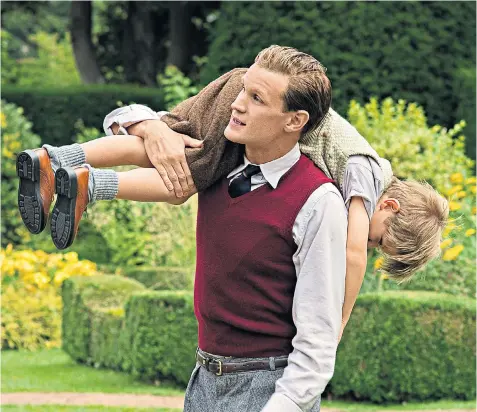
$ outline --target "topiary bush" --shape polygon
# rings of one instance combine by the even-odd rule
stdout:
[[[428,292],[387,292],[379,294],[366,294],[359,297],[352,316],[338,348],[335,372],[327,391],[332,393],[334,397],[351,397],[357,400],[368,400],[379,403],[392,402],[428,401],[448,398],[468,400],[474,399],[476,394],[475,379],[475,356],[476,344],[475,329],[476,315],[475,300],[466,298]]]
[[[461,119],[456,117],[456,108],[461,97],[455,93],[453,82],[455,70],[463,65],[467,65],[475,71],[476,7],[473,2],[436,2],[222,2],[219,16],[211,29],[208,63],[203,67],[201,79],[204,85],[232,68],[250,66],[259,50],[274,44],[295,47],[316,57],[328,68],[328,73],[333,85],[333,106],[341,113],[345,113],[348,103],[352,98],[364,103],[371,96],[376,96],[380,99],[390,96],[416,102],[424,106],[432,124],[437,123],[449,126]]]
[[[103,338],[111,342],[108,329],[97,329],[102,323],[101,314],[108,314],[118,315],[118,322],[111,322],[107,325],[116,324],[116,329],[120,328],[123,312],[122,307],[133,292],[144,290],[144,286],[138,282],[119,276],[102,275],[89,278],[81,278],[75,277],[67,280],[62,287],[63,311],[62,323],[63,341],[62,347],[72,358],[82,363],[115,365],[102,359],[95,359],[93,355],[104,354],[101,348],[105,345],[101,342]],[[114,351],[117,358],[116,364],[119,364],[120,352]],[[98,345],[92,350],[92,340]],[[119,311],[114,310],[121,307]],[[102,334],[98,337],[97,333]]]

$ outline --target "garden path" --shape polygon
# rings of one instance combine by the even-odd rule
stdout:
[[[86,393],[57,392],[55,393],[39,393],[24,392],[20,393],[10,393],[2,394],[0,404],[7,405],[45,405],[49,404],[60,405],[73,405],[77,406],[94,405],[113,406],[124,407],[175,408],[182,409],[184,400],[183,396],[164,396],[146,395],[124,394]],[[321,408],[321,412],[342,412],[342,409]],[[468,412],[473,411],[473,409],[452,409],[452,412]],[[430,411],[425,411],[421,410],[415,412],[436,412],[436,410]],[[400,412],[396,411],[386,410],[385,412]]]

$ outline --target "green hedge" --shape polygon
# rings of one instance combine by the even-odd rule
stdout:
[[[466,137],[466,152],[469,157],[476,159],[476,76],[475,65],[472,67],[459,69],[456,73],[455,78],[455,95],[459,97],[457,109],[457,118],[466,120],[467,125],[464,130],[464,134]]]
[[[164,106],[163,96],[159,89],[148,88],[136,86],[101,85],[61,88],[40,88],[6,86],[2,86],[2,98],[24,108],[26,117],[33,122],[33,131],[43,139],[43,143],[48,143],[54,145],[70,144],[77,133],[75,125],[79,119],[83,120],[85,126],[92,127],[102,130],[102,126],[105,115],[118,106],[118,102],[124,104],[139,103],[147,105],[156,110],[162,110]]]
[[[139,267],[127,267],[121,269],[121,274],[125,276],[136,280],[151,289],[158,290],[192,290],[195,270],[192,268],[168,267]]]
[[[335,374],[326,391],[336,398],[350,398],[380,402],[423,401],[447,399],[475,399],[475,327],[476,317],[475,300],[430,292],[411,292],[407,291],[360,295],[338,350]],[[76,359],[85,359],[84,348],[88,350],[86,358],[93,364],[131,372],[134,376],[151,381],[167,377],[186,386],[194,363],[194,352],[197,341],[197,324],[194,316],[192,291],[137,291],[130,295],[125,306],[125,314],[117,306],[118,300],[108,299],[107,285],[116,287],[119,283],[103,281],[107,277],[99,277],[103,287],[96,289],[95,299],[84,298],[80,301],[76,295],[91,294],[94,278],[89,279],[89,287],[84,287],[84,278],[68,280],[63,293],[65,314],[69,313],[70,330],[64,334],[65,350]],[[95,305],[96,299],[110,302],[110,308]],[[88,316],[92,319],[89,324],[83,319]],[[84,332],[88,324],[93,332]],[[75,350],[83,351],[80,357]],[[89,310],[84,310],[84,301]],[[69,342],[84,342],[75,345]]]
[[[134,375],[142,379],[153,380],[158,377],[171,377],[186,386],[195,363],[194,354],[197,344],[197,325],[193,307],[193,293],[186,291],[171,291],[155,292],[151,291],[133,295],[126,305],[126,326],[131,337],[130,343],[131,361],[131,370]]]
[[[272,44],[292,46],[314,55],[326,66],[333,85],[333,106],[344,115],[349,101],[353,99],[363,103],[371,96],[376,96],[380,99],[390,96],[420,103],[425,109],[431,124],[453,125],[460,120],[456,115],[456,108],[462,96],[454,94],[453,80],[456,68],[466,65],[475,71],[476,26],[476,2],[275,2],[222,2],[219,16],[212,30],[207,64],[202,67],[201,80],[206,83],[234,67],[249,67],[258,51]]]
[[[429,292],[396,292],[377,294],[366,294],[360,296],[338,349],[335,373],[330,384],[330,389],[333,395],[338,397],[351,396],[355,399],[381,402],[423,401],[448,398],[470,400],[476,397],[475,376],[476,358],[475,360],[476,340],[475,334],[476,316],[475,300],[473,299]]]
[[[137,281],[119,276],[100,275],[88,277],[73,277],[66,280],[62,286],[63,311],[62,322],[62,341],[63,349],[75,360],[86,363],[97,363],[93,355],[104,352],[94,346],[103,345],[102,340],[109,340],[109,329],[99,326],[103,317],[112,316],[120,319],[120,315],[124,312],[123,307],[129,296],[134,292],[144,290],[144,286]],[[101,362],[111,366],[108,362]],[[109,351],[114,354],[118,352]],[[94,340],[95,345],[91,344]],[[93,320],[94,316],[98,318]]]

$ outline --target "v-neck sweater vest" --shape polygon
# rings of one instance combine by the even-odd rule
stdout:
[[[301,155],[299,161],[283,176],[275,190],[268,184],[236,198],[231,198],[228,193],[228,179],[223,179],[199,194],[199,205],[197,225],[197,259],[194,292],[194,306],[199,328],[199,346],[202,350],[219,355],[243,357],[262,357],[289,354],[293,348],[291,342],[296,332],[292,317],[293,298],[296,282],[296,273],[292,257],[297,249],[292,232],[294,221],[308,198],[322,184],[332,181],[305,156]]]

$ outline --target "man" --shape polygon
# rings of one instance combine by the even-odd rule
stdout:
[[[232,116],[224,134],[228,140],[246,145],[243,162],[227,177],[200,193],[197,232],[197,265],[195,285],[195,311],[199,324],[198,365],[193,372],[186,394],[184,411],[318,411],[320,395],[333,374],[344,295],[346,235],[346,210],[340,194],[330,179],[299,152],[298,143],[301,133],[316,127],[330,105],[330,84],[321,65],[312,57],[294,49],[273,46],[262,51],[244,77],[244,88],[232,105]]]

